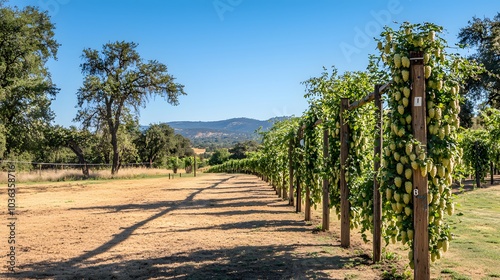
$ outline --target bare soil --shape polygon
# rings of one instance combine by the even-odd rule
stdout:
[[[321,223],[319,212],[315,210],[312,222],[304,222],[302,213],[295,213],[294,208],[278,197],[270,186],[254,176],[229,174],[203,174],[196,178],[163,178],[24,184],[18,186],[16,233],[16,273],[8,273],[6,263],[8,227],[0,226],[0,251],[3,257],[0,278],[5,279],[380,279],[383,271],[395,267],[396,261],[374,265],[370,261],[370,245],[365,245],[356,235],[352,239],[352,248],[343,250],[340,246],[338,222],[332,217],[332,230],[328,232],[318,232],[316,226]],[[6,188],[2,187],[0,195],[5,204],[7,199]],[[6,205],[2,208],[1,218],[7,223]]]

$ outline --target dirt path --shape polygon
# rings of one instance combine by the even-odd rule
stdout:
[[[199,177],[170,180],[163,178],[88,182],[82,183],[57,183],[19,186],[19,207],[16,233],[17,273],[4,273],[8,270],[3,259],[0,278],[9,279],[234,279],[377,279],[380,271],[370,266],[368,256],[362,248],[347,250],[340,248],[336,232],[312,234],[315,225],[320,223],[319,219],[307,224],[303,220],[303,214],[295,214],[293,208],[277,197],[269,186],[252,175],[205,174]],[[7,252],[7,243],[2,241],[2,255]],[[1,227],[0,236],[7,236],[6,227]],[[4,210],[1,216],[5,222],[8,215]],[[2,200],[7,195],[3,187]]]

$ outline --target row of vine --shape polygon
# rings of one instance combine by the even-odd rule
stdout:
[[[322,195],[321,179],[329,179],[330,207],[335,209],[340,218],[340,191],[339,187],[340,169],[344,168],[350,193],[351,228],[360,227],[364,241],[369,241],[368,232],[373,232],[373,185],[374,175],[380,180],[383,208],[383,235],[386,243],[398,241],[413,249],[413,230],[412,175],[415,169],[427,176],[429,183],[429,250],[433,261],[441,257],[442,252],[447,250],[452,236],[450,230],[444,219],[445,213],[452,214],[454,208],[451,189],[455,167],[461,163],[464,151],[460,146],[459,130],[460,92],[464,80],[480,72],[482,68],[456,55],[447,53],[448,47],[441,36],[443,28],[430,23],[418,24],[403,23],[397,31],[386,27],[377,42],[380,54],[370,56],[368,71],[348,72],[340,75],[334,67],[330,74],[325,68],[322,75],[305,81],[306,91],[305,97],[309,103],[309,108],[300,118],[294,117],[277,123],[268,131],[262,133],[263,139],[260,150],[239,161],[233,161],[211,168],[213,172],[242,171],[251,172],[266,176],[277,188],[288,189],[290,155],[296,177],[304,187],[300,190],[305,193],[307,189],[310,193],[310,203],[314,207],[321,203]],[[374,143],[377,132],[375,121],[375,105],[370,103],[346,113],[345,121],[349,128],[349,155],[345,166],[340,166],[340,106],[342,98],[349,98],[350,102],[361,99],[373,90],[375,84],[390,82],[390,86],[383,100],[385,105],[384,112],[383,154],[381,159],[373,156]],[[419,52],[423,54],[426,85],[427,129],[428,144],[424,147],[412,135],[410,57],[410,52]],[[324,159],[322,151],[324,129],[329,131],[329,157]],[[380,161],[382,166],[379,174],[374,174],[373,162]],[[409,252],[409,263],[413,268],[413,254]]]

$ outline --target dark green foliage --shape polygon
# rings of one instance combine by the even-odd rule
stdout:
[[[136,50],[137,43],[123,41],[105,44],[101,51],[90,49],[85,49],[82,56],[84,61],[80,66],[85,77],[84,81],[77,94],[79,110],[75,120],[81,122],[85,129],[92,127],[98,129],[105,127],[109,133],[113,153],[112,164],[112,174],[118,173],[120,165],[119,133],[121,125],[134,118],[151,97],[158,96],[165,98],[167,102],[173,105],[179,105],[178,96],[185,94],[183,85],[174,82],[175,78],[167,72],[167,66],[155,60],[144,62]]]
[[[43,130],[55,116],[49,107],[58,90],[52,82],[46,64],[49,59],[55,59],[59,45],[54,38],[54,26],[46,12],[41,12],[36,8],[28,6],[22,9],[5,7],[0,4],[0,125],[4,126],[6,135],[5,144],[6,152],[18,154],[26,151],[34,153],[43,148],[39,144],[43,142]]]
[[[144,162],[148,162],[151,164],[169,154],[174,147],[174,130],[166,124],[154,124],[149,126],[147,130],[140,134],[140,136],[136,139],[135,143],[139,149],[139,153],[140,157]]]
[[[489,169],[489,155],[488,132],[484,130],[470,130],[465,132],[461,141],[460,144],[463,150],[463,161],[465,166],[469,167],[470,172],[475,175],[474,171],[476,171],[481,181],[483,181]]]
[[[165,167],[168,165],[167,158],[171,156],[183,158],[194,155],[194,151],[192,150],[190,141],[181,135],[175,134],[173,128],[163,122],[162,124],[154,124],[149,126],[146,130],[142,132],[134,142],[137,148],[141,162],[146,162],[157,167]]]
[[[238,143],[228,150],[231,154],[229,158],[232,159],[240,159],[247,158],[247,153],[250,152],[256,151],[258,147],[258,143],[256,141],[250,140],[251,141],[247,141],[240,143]]]
[[[230,155],[230,154],[227,149],[218,149],[220,150],[216,150],[212,155],[209,160],[209,164],[212,165],[216,165],[221,164],[228,160]]]
[[[466,89],[470,92],[470,96],[477,100],[486,100],[486,102],[496,108],[500,108],[500,46],[498,43],[500,39],[500,12],[492,19],[488,18],[482,19],[475,17],[471,20],[465,28],[462,28],[458,36],[460,43],[471,47],[475,47],[477,52],[468,58],[475,60],[483,64],[487,71],[481,74],[479,79],[469,79]]]
[[[462,105],[461,103],[461,109],[459,115],[460,122],[460,126],[464,128],[471,128],[473,124],[473,120],[474,114],[473,109],[474,111],[474,106],[473,102],[469,99],[466,99]]]

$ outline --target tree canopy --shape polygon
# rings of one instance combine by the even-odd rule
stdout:
[[[468,83],[468,89],[474,98],[479,100],[484,99],[490,105],[496,108],[500,108],[500,12],[492,19],[488,18],[482,19],[475,17],[469,22],[467,26],[461,29],[458,37],[461,44],[476,48],[477,52],[469,57],[483,64],[487,71],[481,74],[479,79],[470,79]]]
[[[140,108],[145,106],[150,97],[157,96],[164,97],[169,104],[178,105],[178,97],[185,94],[183,85],[174,82],[175,78],[167,72],[167,66],[155,60],[145,62],[140,56],[136,49],[138,44],[131,42],[120,42],[108,43],[104,45],[101,51],[90,49],[84,49],[82,57],[84,61],[81,65],[82,72],[85,76],[84,81],[77,94],[79,110],[74,121],[80,121],[85,128],[92,127],[99,128],[104,125],[111,137],[110,143],[113,149],[112,174],[118,173],[120,160],[118,132],[121,125],[128,119],[136,117]]]
[[[214,165],[221,164],[228,160],[230,155],[229,151],[226,149],[218,149],[213,153],[208,162],[210,165]]]
[[[247,154],[248,152],[252,152],[257,150],[259,144],[255,141],[251,140],[243,142],[241,142],[236,144],[231,148],[229,149],[229,153],[231,153],[229,159],[240,159],[247,158]]]
[[[155,161],[164,157],[168,155],[170,151],[174,148],[174,129],[166,124],[153,124],[148,127],[148,129],[141,133],[141,134],[136,141],[137,145],[141,147],[139,151],[142,160],[150,163],[150,165]]]
[[[5,7],[0,3],[0,126],[5,127],[5,132],[8,136],[5,140],[5,149],[7,153],[13,152],[18,153],[29,150],[36,151],[43,136],[42,132],[44,127],[53,120],[54,115],[50,108],[51,103],[59,89],[52,83],[46,63],[49,59],[55,59],[59,45],[54,38],[54,26],[47,12],[41,12],[37,8],[29,6],[22,9]]]

